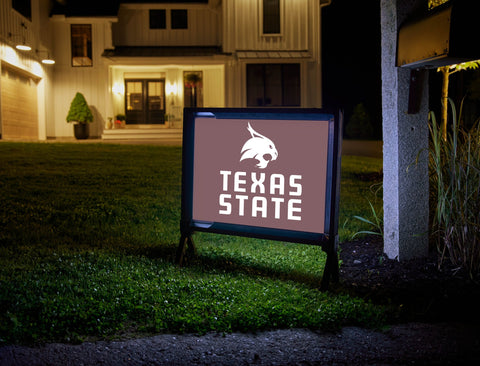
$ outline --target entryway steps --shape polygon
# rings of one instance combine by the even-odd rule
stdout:
[[[102,139],[107,140],[175,140],[182,141],[182,129],[176,128],[116,128],[114,129],[105,129],[102,135]]]

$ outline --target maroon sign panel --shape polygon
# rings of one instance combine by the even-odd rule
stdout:
[[[317,109],[254,109],[186,108],[184,112],[184,123],[182,177],[182,215],[181,224],[182,238],[189,237],[195,231],[205,231],[322,245],[336,236],[338,220],[339,142],[339,124],[336,115]]]
[[[192,219],[204,222],[210,222],[318,233],[324,233],[328,160],[328,151],[330,120],[306,120],[242,118],[234,119],[197,116],[195,120]]]

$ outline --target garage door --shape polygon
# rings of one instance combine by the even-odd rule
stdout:
[[[7,66],[2,64],[1,81],[0,87],[1,89],[1,135],[3,139],[29,139],[38,140],[38,122],[37,99],[37,86],[35,80],[27,74],[13,69]]]

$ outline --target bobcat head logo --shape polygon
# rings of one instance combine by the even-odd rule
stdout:
[[[256,159],[259,163],[255,165],[259,168],[262,169],[266,168],[269,162],[277,159],[278,153],[274,144],[270,139],[256,132],[251,126],[249,122],[247,129],[250,133],[251,137],[243,146],[241,152],[241,156],[240,161],[247,159]]]

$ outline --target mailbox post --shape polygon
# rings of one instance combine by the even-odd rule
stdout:
[[[430,68],[474,60],[480,58],[480,45],[470,41],[469,34],[476,34],[476,14],[471,1],[460,0],[452,1],[433,11],[426,13],[426,0],[405,1],[399,0],[381,0],[382,92],[384,191],[384,250],[389,258],[400,260],[426,256],[428,252],[428,218],[429,214],[428,145],[429,138],[428,125],[428,74],[426,70]],[[425,9],[425,12],[418,13],[418,9]]]

